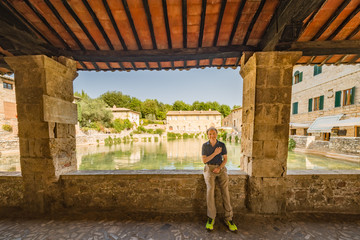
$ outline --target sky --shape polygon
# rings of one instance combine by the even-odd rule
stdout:
[[[83,90],[92,98],[96,98],[108,91],[120,91],[124,94],[137,98],[143,101],[147,99],[156,99],[161,102],[169,104],[173,104],[177,100],[181,100],[188,104],[192,104],[196,100],[205,102],[210,101],[216,101],[220,104],[228,104],[231,108],[235,105],[242,105],[242,89],[243,81],[239,73],[239,68],[235,69],[225,69],[207,68],[205,69],[194,69],[187,71],[181,71],[177,70],[173,71],[142,71],[120,72],[96,72],[78,71],[79,75],[74,81],[74,91],[80,92]]]

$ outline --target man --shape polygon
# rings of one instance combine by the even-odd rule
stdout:
[[[202,149],[202,159],[205,165],[203,174],[207,188],[207,213],[208,219],[206,225],[206,230],[213,230],[213,226],[215,221],[216,214],[215,197],[215,179],[218,178],[222,195],[223,200],[223,204],[225,212],[225,223],[228,227],[230,231],[236,231],[237,229],[236,225],[232,221],[233,213],[232,208],[230,202],[230,197],[229,193],[228,186],[229,179],[227,174],[227,170],[225,166],[227,161],[227,152],[226,147],[224,143],[217,140],[217,129],[211,126],[207,131],[209,141],[203,144]]]

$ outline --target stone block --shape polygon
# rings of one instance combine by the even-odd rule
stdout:
[[[31,139],[31,138],[35,139],[37,138],[42,139],[49,138],[48,123],[44,122],[34,121],[19,121],[18,124],[19,131],[18,136],[21,138],[26,138]]]
[[[17,104],[17,107],[18,121],[41,121],[42,119],[42,104],[34,104],[28,103],[24,103],[22,104]]]
[[[43,92],[44,92],[42,88],[38,87],[23,88],[22,86],[16,88],[16,99],[17,105],[28,104],[42,104],[42,98]]]
[[[264,124],[269,123],[276,124],[280,121],[278,120],[279,114],[279,106],[274,104],[259,104],[256,106],[255,115],[255,124]]]
[[[290,120],[290,108],[291,110],[290,104],[282,104],[278,106],[280,107],[279,114],[279,124],[289,124]]]
[[[277,156],[278,148],[277,150],[278,145],[278,141],[272,140],[268,141],[268,140],[264,141],[263,142],[263,146],[264,154],[265,158],[274,158]]]
[[[70,102],[45,95],[43,95],[44,107],[44,121],[49,122],[55,122],[69,124],[76,124],[77,122],[77,105],[71,102]]]
[[[278,87],[282,86],[281,71],[280,67],[278,66],[274,66],[270,68],[265,69],[268,71],[267,76],[266,86],[269,87]],[[259,86],[258,83],[257,86]]]
[[[249,180],[248,202],[248,206],[253,213],[266,214],[283,214],[286,209],[286,189],[285,182],[284,178],[272,178],[254,177],[250,177]]]
[[[46,74],[46,95],[57,98],[62,99],[66,101],[72,102],[74,98],[73,95],[73,84],[72,79],[67,79],[62,76],[58,72],[54,71],[48,71]]]
[[[271,178],[272,177],[276,177],[280,178],[286,175],[286,159],[282,161],[272,158],[253,158],[252,169],[251,176],[258,177],[267,177]]]

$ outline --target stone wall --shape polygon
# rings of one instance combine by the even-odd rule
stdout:
[[[310,149],[319,151],[324,152],[330,152],[344,154],[356,155],[360,155],[360,137],[331,137],[329,141],[323,141],[319,140],[313,141],[307,146],[306,145],[307,139],[312,137],[302,136],[295,136],[293,135],[289,137],[293,139],[296,141],[296,148]]]
[[[0,140],[0,153],[1,151],[18,150],[19,148],[19,143],[18,139],[14,139],[16,140]]]
[[[206,188],[201,171],[155,171],[80,171],[66,174],[61,176],[59,189],[61,192],[58,206],[63,206],[65,211],[103,211],[108,210],[119,212],[187,213],[206,214]],[[288,171],[288,175],[284,179],[281,184],[285,184],[286,204],[286,212],[325,212],[348,213],[360,213],[360,176],[359,171],[329,171],[323,172],[307,170],[305,171]],[[21,208],[23,204],[23,196],[24,192],[22,178],[19,172],[15,173],[2,173],[0,175],[0,213],[10,208]],[[243,213],[248,211],[247,200],[248,176],[240,171],[229,171],[231,200],[235,213]],[[217,210],[223,213],[219,189],[217,187],[216,194]]]
[[[288,175],[286,183],[287,185],[287,212],[324,212],[347,213],[360,213],[360,177],[359,173],[355,174],[317,174],[311,175],[312,171],[306,171],[306,175],[298,174],[300,175]]]
[[[202,175],[200,171],[136,171],[138,174],[134,175],[134,171],[117,171],[115,175],[113,171],[101,171],[97,174],[86,172],[84,171],[79,173],[63,175],[61,179],[64,193],[64,203],[67,208],[78,209],[111,209],[132,212],[136,211],[140,212],[179,213],[193,212],[200,213],[206,213],[206,186]],[[245,174],[239,175],[234,175],[230,174],[230,188],[231,201],[235,212],[241,212],[245,211],[245,188],[247,176]],[[219,189],[217,188],[216,195],[217,199],[218,209],[222,209]]]
[[[1,172],[0,177],[0,212],[1,212],[10,208],[18,208],[22,207],[23,203],[24,190],[22,177],[20,173],[21,172],[15,172],[7,173]]]

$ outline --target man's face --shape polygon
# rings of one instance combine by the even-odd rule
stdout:
[[[212,130],[208,131],[208,136],[209,140],[216,140],[217,136],[217,132],[215,130]]]

